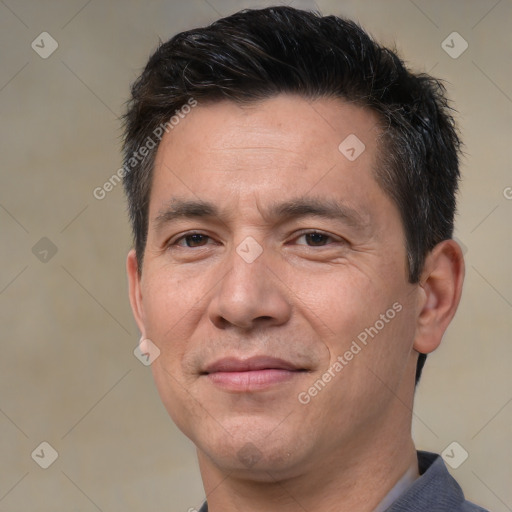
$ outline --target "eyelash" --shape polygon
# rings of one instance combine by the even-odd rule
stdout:
[[[200,235],[209,239],[213,238],[201,232],[194,231],[183,234],[175,240],[168,243],[167,246],[168,248],[175,247],[181,247],[189,249],[194,249],[194,247],[179,245],[179,241],[185,240],[189,237],[196,235]],[[347,242],[343,239],[322,231],[316,230],[306,230],[299,233],[294,239],[295,240],[304,236],[315,234],[321,235],[342,244]],[[301,245],[305,245],[309,247],[325,247],[330,244],[314,246],[316,245],[298,244]],[[205,247],[203,246],[197,246],[200,247]]]

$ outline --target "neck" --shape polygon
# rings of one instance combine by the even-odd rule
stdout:
[[[236,470],[228,471],[217,468],[204,453],[198,452],[199,464],[209,506],[209,512],[254,512],[264,510],[272,510],[279,506],[280,512],[293,512],[300,510],[331,512],[339,512],[355,510],[362,512],[371,512],[375,510],[397,482],[409,471],[417,474],[417,457],[409,428],[397,432],[396,425],[393,432],[380,431],[378,435],[364,439],[358,439],[348,448],[344,447],[332,453],[307,470],[286,478],[281,478],[270,474],[266,481],[239,477]],[[353,449],[354,444],[361,448]]]

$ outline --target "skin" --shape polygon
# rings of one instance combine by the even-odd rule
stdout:
[[[277,503],[282,511],[317,511],[373,510],[408,468],[417,469],[411,426],[415,370],[418,352],[431,353],[438,345],[459,303],[464,271],[461,249],[452,239],[442,242],[428,255],[420,283],[408,283],[404,230],[397,207],[378,185],[373,174],[379,160],[379,126],[372,112],[334,99],[310,100],[283,94],[245,107],[226,101],[200,105],[164,137],[157,153],[150,199],[148,237],[140,276],[134,251],[129,252],[127,263],[132,309],[143,338],[149,338],[161,351],[151,368],[162,401],[178,427],[195,443],[210,512],[275,510]],[[221,388],[203,373],[207,365],[224,356],[243,359],[262,354],[285,359],[304,370],[282,382],[260,389],[234,390]],[[307,404],[299,403],[298,394],[308,390],[350,347],[359,334],[377,322],[396,302],[403,307]],[[311,215],[281,217],[270,214],[271,205],[298,198],[337,202],[356,213],[357,221]],[[177,200],[210,201],[219,211],[211,217],[181,217],[160,224],[157,220]],[[365,143],[365,151],[351,162],[337,148],[350,133]],[[249,237],[257,241],[263,252],[250,264],[235,249]],[[205,236],[182,238],[192,230]],[[304,236],[315,229],[325,235]]]

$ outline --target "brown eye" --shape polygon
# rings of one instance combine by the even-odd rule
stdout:
[[[325,244],[328,240],[330,237],[329,236],[322,233],[320,233],[314,232],[316,233],[311,233],[304,235],[305,239],[308,243],[308,245],[317,246],[325,245]]]
[[[300,245],[306,245],[312,247],[319,247],[327,245],[335,239],[328,234],[314,231],[304,233],[297,238],[297,240],[303,239],[305,243],[297,242],[299,246]]]
[[[205,245],[210,237],[206,235],[199,233],[195,233],[191,234],[185,235],[175,241],[173,245],[177,245],[190,248],[196,247],[200,247]]]

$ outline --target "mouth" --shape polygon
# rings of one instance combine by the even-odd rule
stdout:
[[[205,370],[201,375],[205,376],[213,384],[229,391],[238,392],[245,392],[262,390],[278,384],[283,384],[297,378],[308,372],[307,368],[302,368],[282,359],[264,356],[257,356],[245,360],[234,358],[223,358],[207,366]]]

